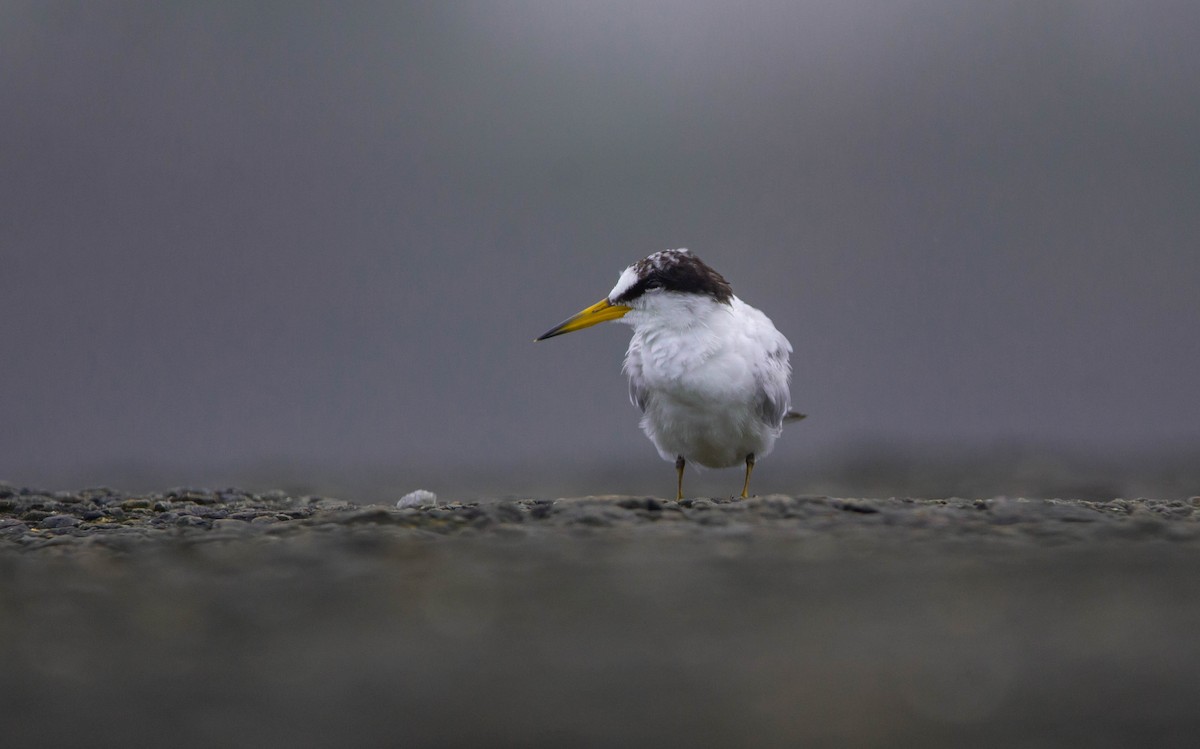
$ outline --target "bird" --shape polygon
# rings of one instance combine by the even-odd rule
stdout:
[[[664,460],[676,462],[678,500],[682,500],[684,468],[689,462],[710,468],[746,467],[741,497],[748,498],[751,475],[756,462],[770,453],[785,423],[806,417],[790,409],[791,344],[764,313],[736,297],[727,279],[685,248],[658,251],[624,269],[606,298],[571,316],[534,340],[541,341],[609,321],[618,321],[634,328],[622,369],[628,378],[630,401],[642,412],[640,426]]]

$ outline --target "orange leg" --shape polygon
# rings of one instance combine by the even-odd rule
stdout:
[[[741,498],[747,498],[751,475],[755,462],[755,457],[753,453],[747,455],[745,462],[746,462],[746,468],[744,486],[741,494]]]

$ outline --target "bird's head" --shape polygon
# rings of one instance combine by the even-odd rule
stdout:
[[[621,319],[632,324],[651,318],[681,318],[685,323],[702,306],[729,305],[733,297],[731,286],[722,276],[686,249],[658,251],[622,271],[615,286],[606,298],[572,316],[536,339],[541,340],[588,327],[607,321]]]

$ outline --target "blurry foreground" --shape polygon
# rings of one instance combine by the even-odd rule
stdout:
[[[1191,746],[1200,729],[1200,499],[1160,501],[866,500],[771,496],[742,501],[627,498],[497,501],[399,510],[318,498],[189,491],[133,497],[100,491],[45,496],[8,487],[0,498],[0,697],[6,741],[15,746],[682,746],[936,746],[1059,747]]]

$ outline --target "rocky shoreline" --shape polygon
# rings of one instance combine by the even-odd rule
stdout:
[[[257,494],[238,489],[219,490],[180,488],[158,493],[128,495],[105,487],[72,492],[50,492],[0,485],[0,550],[30,550],[78,545],[120,550],[146,543],[205,538],[233,540],[263,535],[281,539],[311,531],[368,526],[399,536],[426,537],[491,534],[517,535],[609,529],[613,532],[654,530],[669,535],[743,531],[798,535],[879,534],[889,538],[918,537],[1051,543],[1116,539],[1160,539],[1178,542],[1200,541],[1200,497],[1181,499],[1046,500],[1014,498],[966,499],[852,499],[775,495],[746,499],[700,498],[677,501],[646,497],[583,497],[552,500],[521,498],[480,502],[432,502],[418,507],[364,506],[337,499],[272,492]]]

